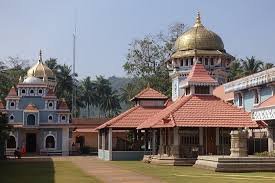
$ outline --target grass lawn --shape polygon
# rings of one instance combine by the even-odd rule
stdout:
[[[163,166],[147,164],[137,161],[114,161],[109,163],[111,163],[122,168],[131,170],[140,173],[154,177],[157,177],[162,180],[173,183],[182,183],[180,182],[189,183],[256,183],[260,182],[275,183],[275,173],[271,172],[267,172],[245,173],[219,173],[202,169],[195,168],[186,166]]]
[[[83,172],[70,161],[50,161],[34,162],[12,161],[0,161],[0,182],[3,183],[96,183],[100,182],[95,178],[87,175]]]

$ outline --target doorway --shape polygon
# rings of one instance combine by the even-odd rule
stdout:
[[[37,152],[36,151],[36,134],[34,133],[27,133],[26,136],[26,152],[31,153]]]
[[[205,154],[208,155],[215,155],[216,153],[216,128],[204,128],[204,140],[205,148],[204,146],[205,152]]]

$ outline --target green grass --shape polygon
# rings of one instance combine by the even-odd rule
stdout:
[[[50,161],[36,162],[6,161],[0,162],[0,182],[3,183],[96,183],[100,182],[95,178],[87,175],[83,172],[71,162],[67,161]]]
[[[245,173],[219,173],[207,170],[201,169],[185,166],[165,166],[146,164],[142,162],[136,161],[113,161],[111,163],[122,168],[130,170],[146,175],[158,178],[167,182],[174,183],[182,183],[180,182],[189,183],[230,183],[257,183],[261,182],[274,183],[275,181],[275,173],[271,172],[267,172]]]

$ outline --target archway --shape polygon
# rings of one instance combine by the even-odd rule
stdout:
[[[54,136],[50,135],[46,137],[46,143],[45,141],[46,148],[55,148],[55,140]]]
[[[16,141],[15,137],[11,135],[11,137],[10,135],[7,141],[7,148],[16,148]]]
[[[29,114],[27,118],[27,125],[35,125],[35,115],[31,114]]]

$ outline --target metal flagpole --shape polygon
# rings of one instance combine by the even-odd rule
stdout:
[[[73,78],[72,76],[73,81],[73,85],[72,100],[72,117],[76,117],[76,86],[75,79],[76,75],[75,70],[76,52],[76,16],[75,18],[74,32],[73,35],[73,76],[72,74]]]

